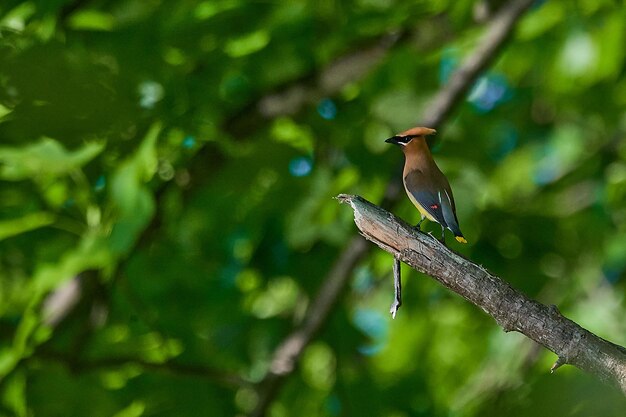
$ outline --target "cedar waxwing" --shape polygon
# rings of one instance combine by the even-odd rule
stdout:
[[[421,220],[416,226],[419,231],[420,226],[425,218],[438,223],[442,226],[442,241],[445,241],[445,227],[452,231],[457,241],[461,243],[467,243],[459,227],[456,214],[456,210],[451,188],[447,179],[437,166],[432,157],[425,139],[425,135],[434,135],[436,130],[424,127],[415,127],[386,140],[385,142],[392,143],[400,146],[405,154],[405,163],[403,173],[403,181],[405,189],[409,198],[419,211],[421,215]]]

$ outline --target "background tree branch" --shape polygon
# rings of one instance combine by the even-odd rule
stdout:
[[[547,306],[529,298],[483,268],[447,248],[430,235],[417,232],[414,228],[387,211],[358,196],[341,194],[338,198],[341,202],[350,204],[354,211],[355,223],[363,236],[416,270],[430,276],[485,311],[507,332],[518,331],[557,354],[558,359],[551,369],[554,370],[564,364],[571,364],[618,387],[626,394],[626,349],[601,338],[563,316],[555,306]]]
[[[282,382],[292,373],[299,358],[306,347],[327,320],[329,315],[346,285],[354,266],[364,257],[369,248],[360,238],[354,238],[348,243],[323,281],[321,288],[308,309],[302,324],[287,335],[274,351],[269,371],[258,385],[259,401],[251,416],[263,416],[277,393]],[[432,100],[432,104],[421,118],[421,124],[437,129],[449,116],[453,110],[463,99],[465,95],[484,69],[493,61],[502,47],[513,32],[515,25],[534,0],[514,0],[502,7],[489,23],[485,34],[472,54],[468,56],[452,75],[447,83]],[[392,179],[388,185],[382,203],[386,207],[393,205],[399,199],[401,186],[397,179]]]

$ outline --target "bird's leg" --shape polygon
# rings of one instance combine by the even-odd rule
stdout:
[[[440,242],[445,246],[446,246],[445,239],[445,227],[441,226],[443,227],[441,227],[442,231]]]
[[[399,308],[402,304],[401,285],[400,259],[394,257],[393,271],[394,279],[394,301],[390,308],[390,312],[395,320],[396,314]]]
[[[426,217],[422,216],[420,221],[419,221],[415,227],[416,230],[417,228],[417,231],[421,232],[421,225],[425,218]]]

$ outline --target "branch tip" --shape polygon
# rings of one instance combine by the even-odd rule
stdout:
[[[550,373],[552,374],[552,373],[563,365],[566,364],[566,360],[564,357],[560,356],[559,356],[557,360],[552,366],[550,369]]]
[[[340,203],[346,203],[351,204],[352,200],[357,196],[342,193],[333,198],[337,199]]]

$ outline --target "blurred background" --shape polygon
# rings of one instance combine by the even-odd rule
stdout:
[[[478,44],[493,16],[507,1],[432,0],[270,1],[222,0],[2,0],[0,8],[0,416],[244,416],[256,409],[274,350],[299,325],[337,258],[357,233],[351,210],[331,198],[340,193],[352,193],[380,203],[390,181],[400,175],[403,155],[383,139],[419,123],[431,99]],[[618,0],[537,1],[519,21],[510,39],[440,128],[432,153],[454,188],[460,224],[469,244],[460,246],[448,236],[448,244],[536,300],[557,306],[568,317],[602,337],[626,346],[626,7]],[[568,365],[550,374],[555,355],[516,333],[505,334],[488,315],[427,277],[403,266],[404,304],[393,322],[388,310],[393,297],[390,255],[368,244],[369,252],[348,269],[348,284],[294,370],[272,394],[267,416],[624,416],[626,401],[620,392]],[[390,209],[413,225],[420,215],[403,194]]]

